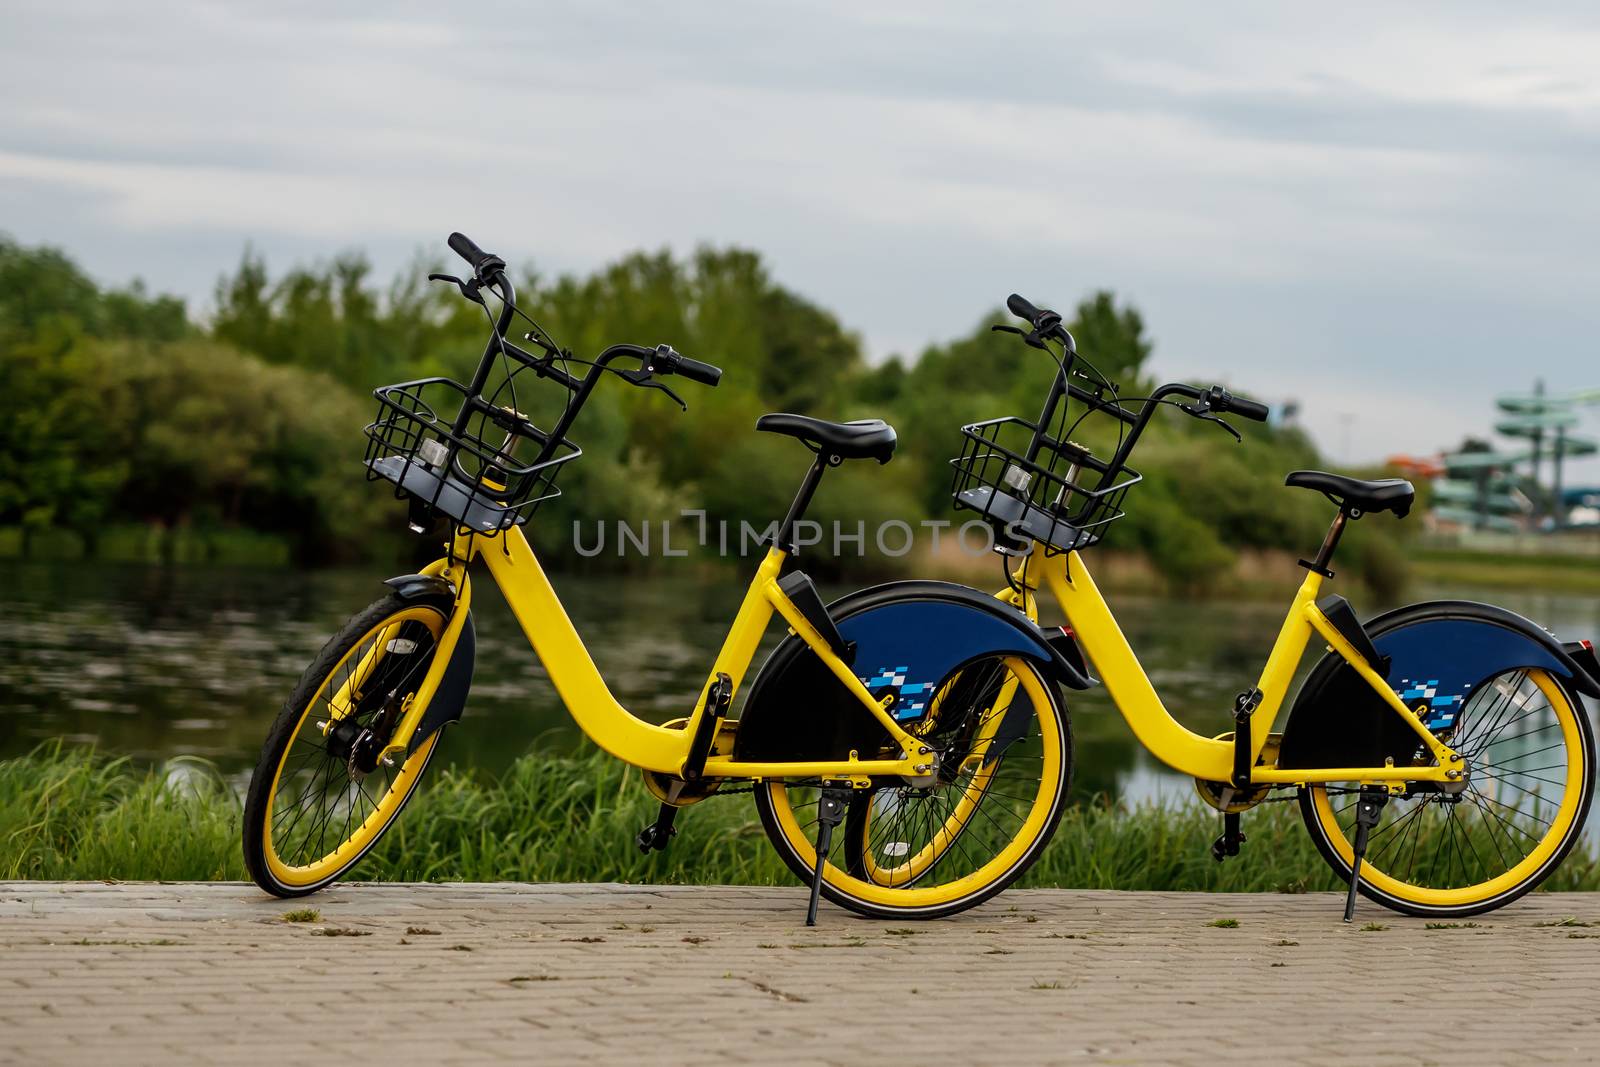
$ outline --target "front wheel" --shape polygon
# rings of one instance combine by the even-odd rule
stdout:
[[[1387,800],[1362,863],[1361,893],[1399,912],[1426,917],[1467,917],[1500,907],[1534,888],[1557,867],[1580,837],[1594,788],[1594,744],[1592,728],[1577,699],[1544,670],[1514,670],[1495,676],[1477,689],[1444,739],[1465,758],[1466,783],[1458,793],[1417,791]],[[1300,791],[1303,819],[1321,854],[1343,880],[1350,879],[1358,788],[1315,784]]]
[[[426,675],[454,607],[450,597],[403,598],[395,594],[383,598],[351,619],[328,643],[306,671],[271,728],[251,780],[244,809],[243,847],[246,866],[257,886],[278,897],[303,896],[324,887],[348,871],[379,841],[413,794],[438,746],[438,732],[421,741],[403,762],[387,765],[378,757]]]
[[[1072,764],[1070,726],[1054,688],[1032,661],[1009,655],[992,655],[969,663],[939,689],[918,732],[939,755],[940,773],[933,787],[884,783],[851,797],[843,834],[837,834],[824,871],[822,894],[834,903],[864,915],[881,918],[935,918],[959,912],[991,898],[1024,873],[1047,846],[1063,811]],[[817,856],[814,843],[820,782],[770,779],[756,787],[756,805],[768,836],[788,867],[809,883]]]

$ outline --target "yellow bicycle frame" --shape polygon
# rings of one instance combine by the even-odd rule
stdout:
[[[1461,756],[1436,738],[1315,605],[1323,576],[1309,572],[1297,593],[1257,683],[1262,698],[1251,719],[1252,783],[1279,785],[1344,782],[1395,784],[1418,781],[1448,782],[1460,775]],[[1056,596],[1079,644],[1138,740],[1157,758],[1180,773],[1213,781],[1228,782],[1233,774],[1234,742],[1209,738],[1185,728],[1168,713],[1077,552],[1047,554],[1044,546],[1036,543],[1033,553],[1021,561],[1012,575],[1018,588],[998,594],[1037,620],[1036,592],[1043,586]],[[1434,758],[1434,765],[1287,769],[1256,765],[1311,635],[1317,634],[1413,729]]]
[[[719,674],[727,674],[737,692],[774,614],[782,618],[888,733],[901,750],[899,759],[859,759],[854,752],[844,761],[767,762],[739,761],[727,755],[708,755],[702,772],[705,777],[862,779],[871,775],[901,776],[917,782],[930,780],[936,769],[925,746],[896,722],[783,592],[777,581],[788,554],[775,547],[770,549],[757,570],[684,728],[657,726],[637,718],[615,699],[574,627],[521,529],[516,526],[489,540],[459,530],[444,557],[423,571],[446,579],[458,590],[458,606],[441,639],[436,657],[386,751],[406,751],[424,709],[443,676],[470,605],[471,587],[466,565],[479,558],[501,590],[565,706],[583,732],[606,752],[636,767],[668,775],[681,776],[702,716],[707,713],[708,695]],[[717,729],[731,728],[726,719]]]

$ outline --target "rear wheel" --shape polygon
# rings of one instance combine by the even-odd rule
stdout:
[[[1051,839],[1063,809],[1071,768],[1070,727],[1055,691],[1033,662],[1014,656],[987,656],[967,665],[937,692],[917,733],[939,754],[938,782],[925,788],[889,782],[854,794],[824,871],[823,895],[835,903],[865,915],[887,918],[934,918],[967,909],[993,897],[1028,869]],[[814,865],[819,782],[775,779],[757,786],[756,804],[770,839],[795,875],[809,883]]]
[[[244,860],[252,878],[265,891],[281,897],[306,895],[327,885],[352,868],[380,839],[412,796],[439,743],[437,732],[426,739],[403,761],[387,766],[378,757],[427,673],[454,606],[449,597],[406,599],[390,594],[351,619],[308,668],[270,730],[251,780],[244,812]]]
[[[1458,793],[1416,792],[1387,800],[1379,825],[1372,830],[1362,868],[1362,894],[1398,911],[1429,917],[1464,917],[1492,910],[1533,889],[1559,865],[1581,835],[1594,786],[1594,743],[1591,726],[1578,701],[1552,676],[1543,670],[1518,670],[1500,674],[1479,687],[1443,738],[1464,757],[1467,768],[1466,786]],[[1300,791],[1303,820],[1324,858],[1345,881],[1350,878],[1358,792],[1353,782],[1348,787],[1316,785]]]

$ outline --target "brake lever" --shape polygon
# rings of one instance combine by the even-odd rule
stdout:
[[[1242,436],[1240,432],[1229,423],[1219,417],[1208,415],[1204,420],[1213,422],[1230,434],[1235,439],[1236,443],[1242,443]]]
[[[428,274],[428,281],[447,281],[456,285],[464,298],[481,305],[486,303],[479,292],[480,284],[476,278],[468,282],[455,276],[439,273]]]
[[[687,412],[688,406],[681,396],[665,384],[653,379],[641,383],[643,387],[658,389],[663,392],[679,405],[682,412]]]
[[[632,384],[641,387],[657,389],[665,393],[677,403],[685,413],[688,409],[688,405],[674,390],[654,378],[649,370],[642,367],[633,371],[615,371],[617,375]]]
[[[1031,331],[1025,331],[1019,328],[1007,325],[995,324],[990,327],[992,332],[1004,332],[1014,334],[1022,338],[1023,342],[1030,346],[1043,351],[1049,351],[1044,341],[1044,336],[1041,330],[1037,328]]]
[[[1214,423],[1230,434],[1238,443],[1242,443],[1242,435],[1237,429],[1218,416],[1210,412],[1209,407],[1201,405],[1177,404],[1181,409],[1197,419]]]

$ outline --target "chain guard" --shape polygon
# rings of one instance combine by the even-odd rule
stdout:
[[[724,780],[719,778],[704,778],[691,782],[674,775],[645,770],[642,774],[646,789],[661,803],[684,808],[719,792]],[[728,755],[732,753],[737,727],[737,720],[723,720],[711,749],[711,755]],[[664,728],[682,730],[687,728],[689,719],[678,718],[662,724]]]
[[[643,771],[644,784],[652,796],[662,803],[677,807],[685,807],[698,802],[718,792],[722,779],[711,778],[690,782],[680,778],[651,771]]]
[[[1267,800],[1274,787],[1270,784],[1265,784],[1243,791],[1226,782],[1195,778],[1194,782],[1197,793],[1206,804],[1225,814],[1238,814],[1248,810]],[[1275,764],[1282,735],[1274,733],[1270,735],[1257,762],[1257,766],[1271,766]],[[1235,734],[1230,731],[1216,736],[1216,740],[1232,743]]]

